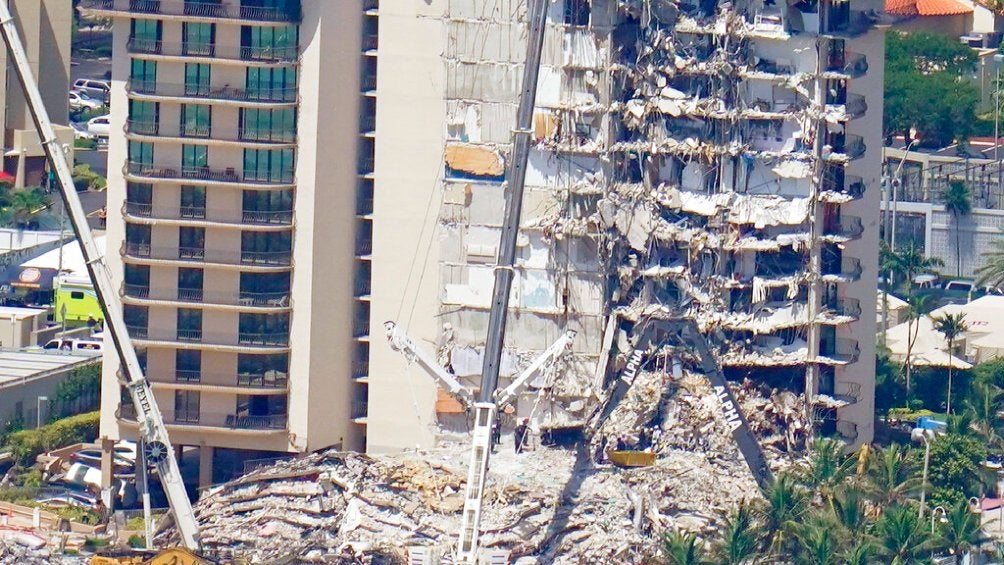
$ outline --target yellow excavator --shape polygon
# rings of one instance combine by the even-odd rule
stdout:
[[[139,551],[118,554],[96,555],[91,558],[90,565],[219,565],[218,561],[211,561],[197,555],[184,548],[171,548],[157,552]]]

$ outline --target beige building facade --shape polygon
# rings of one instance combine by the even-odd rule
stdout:
[[[90,15],[113,18],[112,131],[109,146],[108,265],[119,285],[130,334],[140,353],[175,446],[199,448],[199,484],[221,481],[242,470],[242,461],[339,446],[350,450],[364,447],[365,381],[355,378],[355,315],[364,313],[369,274],[365,237],[366,178],[373,165],[367,147],[374,106],[362,83],[376,63],[363,41],[370,17],[361,1],[225,0],[221,2],[84,0],[81,7]],[[108,352],[104,364],[101,433],[106,438],[136,437],[136,423],[128,400],[123,404],[115,354]]]

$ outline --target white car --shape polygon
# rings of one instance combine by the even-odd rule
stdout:
[[[88,96],[86,93],[77,91],[70,91],[68,95],[70,108],[75,109],[96,109],[101,108],[104,104],[100,101]]]
[[[104,80],[80,78],[74,82],[72,88],[78,91],[83,91],[92,97],[103,101],[108,99],[110,92],[111,86],[109,82]]]
[[[100,137],[107,138],[110,133],[110,114],[106,114],[106,115],[94,117],[87,122],[87,131],[93,135]]]

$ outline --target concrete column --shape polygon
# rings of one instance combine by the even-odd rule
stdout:
[[[112,491],[113,473],[113,458],[115,441],[106,437],[100,439],[102,453],[101,456],[101,499],[106,508],[110,510],[114,508],[113,500],[115,495]]]
[[[214,448],[204,445],[199,447],[199,476],[198,483],[199,489],[213,485],[213,460]]]

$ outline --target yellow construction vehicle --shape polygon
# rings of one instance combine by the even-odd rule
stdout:
[[[147,551],[132,551],[127,553],[100,555],[92,556],[90,565],[218,565],[218,562],[205,559],[183,548],[171,548],[159,552]]]

